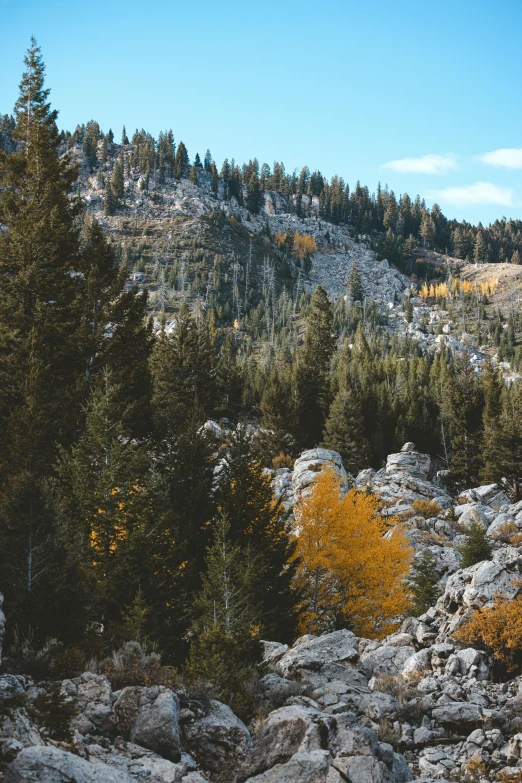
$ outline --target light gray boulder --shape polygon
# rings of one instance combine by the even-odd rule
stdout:
[[[78,756],[55,747],[49,746],[44,747],[35,746],[23,749],[7,768],[4,777],[4,783],[63,783],[119,783],[134,783],[133,778],[123,771],[102,763],[92,763]]]
[[[317,448],[303,452],[295,462],[292,480],[292,485],[294,497],[296,502],[306,497],[311,491],[311,486],[316,479],[318,474],[327,469],[332,469],[347,487],[348,476],[343,466],[341,457],[336,451],[321,448]]]
[[[397,646],[393,644],[385,644],[361,656],[360,666],[362,670],[368,677],[372,677],[382,674],[388,674],[394,676],[401,674],[408,659],[416,653],[415,649],[412,645]]]
[[[403,474],[425,480],[427,479],[431,469],[431,459],[428,455],[417,452],[413,443],[406,443],[398,453],[388,455],[386,466],[386,473],[387,477]]]
[[[162,686],[153,686],[149,687],[127,687],[120,692],[114,704],[114,708],[118,721],[118,730],[131,741],[155,752],[171,761],[177,762],[180,757],[179,715],[180,713],[179,700],[176,694],[169,689]]]
[[[481,723],[484,718],[482,707],[476,704],[465,702],[453,702],[444,705],[435,707],[432,711],[432,717],[435,722],[443,726],[448,726],[453,728],[457,728],[467,727]]]
[[[479,503],[488,506],[492,509],[499,511],[501,506],[505,505],[509,505],[510,501],[506,494],[502,491],[498,484],[494,483],[487,485],[483,485],[475,488],[469,489],[461,493],[459,500],[464,499],[471,503]]]
[[[114,731],[116,724],[116,717],[112,705],[112,691],[110,683],[104,676],[86,672],[73,681],[77,688],[77,702],[80,712],[73,722],[73,728],[77,729],[80,734],[110,734]]]
[[[484,561],[465,569],[461,569],[449,577],[444,593],[437,606],[452,614],[456,612],[459,607],[470,608],[479,608],[492,602],[496,594],[500,594],[508,598],[515,598],[520,589],[516,583],[522,575],[522,555],[515,547],[506,547],[493,553],[492,560]]]
[[[467,528],[473,523],[481,524],[486,530],[493,521],[494,521],[497,515],[496,511],[492,510],[489,506],[481,504],[468,504],[459,516],[459,523]]]
[[[334,718],[319,711],[302,706],[292,705],[280,708],[270,713],[257,729],[256,734],[255,748],[245,766],[245,773],[249,776],[261,773],[278,765],[288,762],[295,753],[324,749],[327,745],[327,739],[336,723]]]
[[[341,783],[342,777],[336,772],[336,777],[332,774],[329,765],[329,751],[316,750],[309,752],[297,752],[287,763],[279,764],[268,770],[248,779],[247,783]]]
[[[218,774],[225,779],[232,779],[234,771],[239,769],[253,749],[253,741],[247,728],[228,706],[211,699],[204,714],[182,724],[181,734],[182,738],[182,748],[195,758],[200,769],[211,776]]]
[[[284,677],[288,677],[302,669],[317,671],[324,665],[336,662],[356,662],[359,656],[356,646],[356,636],[345,628],[319,637],[309,635],[299,638],[289,650],[281,657],[276,666],[277,671]]]

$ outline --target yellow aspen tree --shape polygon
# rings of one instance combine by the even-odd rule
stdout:
[[[352,490],[343,494],[340,479],[332,470],[320,473],[314,483],[312,492],[297,506],[296,519],[297,546],[295,555],[298,565],[295,582],[303,598],[300,608],[300,630],[304,633],[320,633],[342,625],[350,627],[360,636],[376,638],[385,636],[398,626],[400,616],[411,601],[406,581],[412,556],[412,551],[407,538],[398,521],[393,518],[385,519],[378,515],[378,502],[373,495]]]

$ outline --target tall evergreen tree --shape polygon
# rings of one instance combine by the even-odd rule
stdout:
[[[438,570],[436,557],[431,553],[429,549],[424,549],[420,555],[413,560],[410,581],[410,588],[413,598],[413,612],[415,617],[425,613],[429,608],[433,606],[438,596],[438,583],[441,575]]]
[[[351,270],[348,279],[347,285],[349,297],[352,302],[358,302],[362,303],[364,300],[364,290],[359,267],[356,261],[353,259]]]
[[[264,631],[269,638],[283,641],[292,637],[296,617],[295,612],[296,597],[292,591],[291,584],[295,566],[291,561],[295,545],[291,538],[288,514],[284,509],[280,500],[275,501],[270,480],[254,457],[253,447],[244,426],[239,426],[232,436],[230,445],[223,460],[218,493],[218,505],[230,524],[229,537],[233,543],[243,547],[248,547],[260,557],[259,579],[253,587],[254,600],[261,605]]]
[[[368,449],[364,433],[364,421],[360,401],[350,388],[342,386],[337,393],[332,403],[325,425],[323,437],[323,445],[327,448],[332,449],[340,454],[343,460],[343,464],[347,471],[355,476],[367,463],[367,457]]]
[[[147,485],[148,457],[144,446],[129,437],[129,431],[125,424],[127,413],[120,401],[119,388],[113,383],[110,371],[104,371],[95,384],[87,407],[85,429],[77,443],[68,451],[62,450],[58,467],[59,480],[68,505],[71,522],[69,533],[69,548],[80,553],[84,579],[90,586],[89,612],[91,621],[101,622],[110,632],[110,625],[120,618],[122,608],[129,602],[133,594],[128,592],[136,585],[129,584],[128,563],[128,552],[137,529],[147,525]]]
[[[502,419],[503,406],[504,384],[500,375],[488,360],[481,378],[484,398],[484,404],[482,416],[483,427],[481,455],[482,459],[482,466],[480,477],[483,482],[488,483],[501,481],[504,475],[506,464],[510,459],[506,439],[507,434]]]
[[[297,404],[297,435],[301,445],[310,447],[318,444],[321,437],[330,402],[330,363],[335,345],[332,308],[325,291],[321,286],[317,286],[312,296],[310,313],[307,319],[305,338],[296,361],[294,381]]]
[[[74,428],[75,403],[78,399],[78,384],[83,358],[77,344],[81,289],[77,219],[82,209],[80,201],[68,197],[77,175],[67,158],[58,158],[60,139],[56,125],[56,111],[51,110],[48,100],[49,91],[44,86],[44,66],[39,48],[33,38],[25,60],[26,65],[15,110],[17,125],[14,135],[22,148],[0,158],[0,219],[7,228],[0,236],[0,335],[17,334],[16,344],[0,356],[3,377],[8,380],[8,394],[0,418],[5,470],[12,472],[18,468],[41,470],[52,461],[56,443],[71,438]]]
[[[250,550],[233,543],[229,537],[230,526],[225,517],[219,516],[214,525],[214,536],[212,545],[208,548],[205,574],[202,587],[194,605],[195,617],[191,630],[192,641],[189,657],[184,670],[189,680],[211,682],[216,695],[232,707],[236,713],[247,719],[251,716],[252,707],[248,695],[253,689],[249,685],[254,679],[254,669],[260,658],[260,630],[262,626],[261,608],[255,602],[254,588],[259,579],[259,560]]]

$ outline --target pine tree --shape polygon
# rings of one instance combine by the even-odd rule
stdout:
[[[217,396],[215,410],[219,415],[234,416],[238,413],[241,403],[243,388],[243,381],[241,371],[238,365],[233,336],[230,332],[226,336],[220,351],[216,369],[216,376]]]
[[[189,174],[189,179],[193,184],[198,185],[198,179],[196,167],[194,165],[190,167]]]
[[[246,206],[249,211],[254,214],[258,214],[260,211],[262,200],[262,194],[260,188],[259,179],[254,172],[253,172],[248,183],[248,192],[246,202]]]
[[[317,286],[312,296],[310,313],[307,319],[306,331],[303,345],[299,352],[294,372],[294,392],[297,402],[297,434],[301,445],[310,447],[316,445],[321,437],[330,403],[330,380],[329,376],[330,362],[335,347],[335,337],[333,329],[333,315],[331,306],[325,291],[321,286]]]
[[[349,473],[356,475],[367,463],[367,457],[368,449],[364,433],[364,422],[360,402],[355,394],[348,387],[342,386],[337,393],[330,408],[323,435],[323,446],[338,452],[342,458],[344,466]]]
[[[189,680],[210,682],[214,687],[217,696],[230,705],[235,712],[245,718],[250,716],[252,707],[248,697],[248,683],[254,679],[254,666],[259,662],[261,649],[259,641],[262,616],[253,593],[253,587],[259,580],[260,562],[252,552],[233,543],[230,538],[230,527],[225,516],[219,516],[214,525],[214,536],[212,545],[207,549],[206,570],[201,591],[195,602],[194,609],[196,616],[191,629],[192,643],[189,656],[184,671]]]
[[[487,244],[485,240],[483,231],[479,229],[477,233],[474,245],[474,262],[480,264],[487,263],[488,259],[488,249]]]
[[[70,558],[66,556],[67,519],[53,483],[30,472],[21,471],[4,483],[0,505],[0,563],[6,607],[12,620],[7,629],[6,647],[16,630],[22,640],[33,637],[33,643],[39,647],[48,638],[53,637],[69,643],[78,641],[83,634],[86,618],[84,609],[86,596],[75,552]]]
[[[204,167],[206,171],[211,171],[211,167],[213,162],[211,154],[209,149],[207,149],[204,159]]]
[[[120,157],[114,166],[110,186],[114,197],[119,203],[124,197],[124,180],[123,161]]]
[[[492,550],[491,541],[487,535],[486,529],[482,523],[478,521],[472,521],[469,526],[466,536],[466,540],[460,549],[462,555],[461,568],[467,568],[485,560],[490,560],[492,556]]]
[[[0,355],[0,375],[8,382],[9,396],[8,407],[0,412],[4,467],[11,473],[18,468],[43,470],[54,458],[56,443],[67,441],[73,434],[83,358],[76,342],[80,315],[81,279],[77,274],[79,263],[79,248],[77,219],[83,207],[78,200],[68,196],[78,175],[67,159],[57,157],[60,139],[56,125],[56,115],[47,101],[49,92],[44,86],[44,66],[37,43],[33,40],[25,60],[27,69],[22,78],[19,97],[15,109],[17,125],[14,135],[22,148],[0,159],[0,213],[7,229],[0,236],[0,335],[17,334],[17,341]]]
[[[199,169],[203,168],[199,154],[200,153],[196,153],[194,161],[194,166],[197,170],[199,167]]]
[[[107,624],[118,620],[132,586],[127,573],[128,553],[136,530],[147,524],[147,485],[148,455],[143,445],[130,437],[125,423],[127,412],[120,402],[120,389],[113,383],[110,371],[104,371],[93,387],[86,413],[85,429],[77,443],[68,451],[62,450],[58,466],[58,475],[71,518],[69,533],[69,547],[80,553],[85,580],[91,587],[90,607],[91,620]]]
[[[156,341],[151,362],[154,386],[153,403],[156,431],[175,433],[183,429],[194,413],[202,424],[210,413],[214,400],[214,377],[212,352],[205,324],[199,327],[185,305],[181,310],[177,319],[176,327],[172,336],[163,335]]]
[[[488,361],[485,366],[481,380],[484,394],[484,406],[482,415],[483,427],[481,457],[482,455],[482,467],[479,479],[485,483],[499,482],[504,478],[505,468],[509,466],[511,459],[506,441],[507,434],[502,419],[504,388],[504,384],[500,375]]]
[[[219,191],[219,181],[218,176],[217,169],[213,160],[210,165],[210,169],[212,177],[212,189],[214,197],[217,198]]]
[[[407,323],[412,323],[414,314],[413,305],[411,298],[411,296],[406,296],[404,306],[404,311],[406,318]]]
[[[129,143],[129,139],[127,135],[125,124],[122,129],[121,144],[122,145],[128,145]]]
[[[439,594],[438,583],[441,576],[437,567],[437,559],[428,549],[424,549],[420,555],[414,559],[412,566],[410,580],[410,591],[413,596],[413,616],[418,616],[425,613],[429,608],[433,606]]]
[[[188,172],[189,160],[187,149],[182,141],[180,141],[177,148],[175,160],[174,171],[174,176],[179,179],[186,176],[187,172]]]
[[[291,581],[295,568],[290,563],[296,543],[291,539],[288,515],[280,501],[274,499],[270,479],[255,458],[252,444],[244,426],[239,426],[232,436],[230,445],[223,460],[218,493],[218,503],[221,510],[226,516],[230,525],[229,536],[232,542],[244,548],[249,548],[259,556],[260,562],[259,580],[253,587],[253,594],[262,611],[264,632],[270,639],[283,640],[291,638],[295,622],[295,606],[296,598],[291,588]]]
[[[117,205],[117,199],[115,198],[111,183],[109,181],[105,187],[104,200],[104,214],[108,216],[112,216],[116,213]]]
[[[353,302],[364,302],[364,290],[358,264],[355,260],[353,260],[351,270],[348,279],[347,286],[350,299]]]

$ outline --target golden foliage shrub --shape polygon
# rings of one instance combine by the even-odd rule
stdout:
[[[434,500],[430,501],[420,499],[416,499],[412,504],[412,508],[415,513],[422,516],[426,519],[436,517],[440,515],[442,510],[438,503]]]
[[[378,515],[378,503],[372,495],[351,490],[343,496],[339,477],[331,469],[318,474],[310,495],[301,501],[296,512],[297,549],[295,555],[298,561],[296,585],[303,598],[300,610],[300,629],[302,633],[320,633],[342,625],[351,626],[358,635],[370,638],[383,637],[397,628],[399,615],[407,609],[410,598],[406,581],[412,556],[411,548],[402,527],[396,519],[384,519]]]
[[[312,235],[302,234],[296,231],[293,235],[286,232],[276,232],[274,239],[277,247],[282,248],[286,246],[290,247],[292,253],[296,258],[303,259],[307,257],[316,250],[316,244],[315,239]]]
[[[295,231],[293,239],[293,252],[294,256],[300,259],[303,259],[307,257],[316,250],[316,243],[314,237],[310,235],[302,235]]]
[[[522,659],[522,594],[511,600],[498,594],[491,606],[476,610],[465,624],[454,632],[454,638],[468,645],[482,647],[493,656],[495,660],[509,671],[515,670],[519,665]]]
[[[519,531],[517,525],[511,521],[507,521],[498,527],[492,534],[492,538],[499,543],[509,544],[516,547],[520,546],[522,542],[522,535]]]
[[[275,470],[282,468],[288,468],[293,469],[294,461],[290,455],[289,455],[282,452],[276,456],[272,460],[272,465]]]

